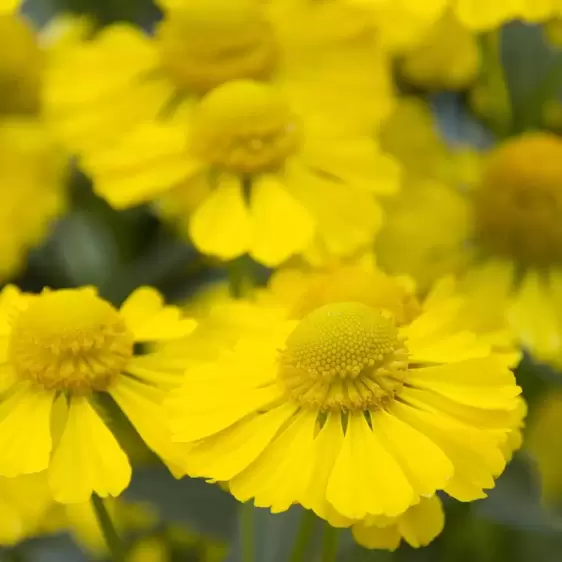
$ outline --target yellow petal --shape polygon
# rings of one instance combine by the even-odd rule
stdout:
[[[452,364],[411,369],[409,381],[413,387],[428,389],[458,402],[486,409],[514,409],[517,403],[516,398],[521,392],[521,388],[516,385],[513,373],[501,361],[492,356],[481,359],[473,359]]]
[[[505,466],[505,460],[501,452],[497,438],[483,432],[456,422],[452,418],[430,414],[405,404],[396,402],[392,406],[391,413],[403,421],[427,435],[445,454],[450,460],[454,467],[454,473],[445,490],[451,495],[461,501],[471,501],[487,496],[482,490],[494,487],[494,476],[500,474]]]
[[[445,516],[441,500],[436,496],[429,498],[422,498],[419,504],[413,506],[402,516],[398,518],[397,525],[400,533],[410,546],[417,548],[428,545],[431,542],[442,532],[445,524]]]
[[[251,254],[256,260],[267,266],[272,267],[279,265],[293,255],[302,252],[311,241],[315,231],[315,224],[313,219],[306,209],[291,195],[287,192],[282,182],[275,175],[264,175],[257,178],[252,188],[251,203],[250,209],[253,231]]]
[[[560,355],[562,342],[562,331],[557,316],[556,309],[552,305],[552,297],[546,280],[541,278],[540,273],[536,271],[531,271],[526,274],[510,308],[508,318],[511,325],[523,346],[540,359],[547,361],[556,358]]]
[[[273,439],[281,426],[295,413],[295,406],[284,405],[264,413],[257,413],[245,420],[240,421],[231,427],[194,445],[188,454],[188,473],[192,476],[204,476],[219,481],[225,481],[230,480],[251,464],[266,448]]]
[[[116,208],[127,208],[150,200],[192,177],[201,170],[203,164],[190,157],[187,147],[187,136],[182,128],[166,124],[146,123],[135,128],[105,150],[89,153],[82,158],[81,163],[85,170],[92,176],[94,183],[94,190]]]
[[[377,515],[395,516],[403,512],[412,504],[416,502],[418,498],[396,460],[386,449],[376,434],[372,431],[362,413],[350,414],[344,442],[328,484],[327,498],[337,512],[351,519],[361,519],[370,514]]]
[[[205,385],[198,387],[187,385],[170,393],[170,397],[166,402],[172,434],[172,439],[177,442],[192,442],[215,434],[231,426],[243,418],[261,409],[266,408],[282,396],[282,390],[273,384],[263,388],[251,388],[236,396],[234,386],[227,389],[231,392],[226,392],[222,389],[215,391],[211,385]]]
[[[161,457],[177,476],[181,473],[186,453],[185,446],[172,442],[171,435],[162,405],[165,393],[161,390],[155,387],[127,376],[122,375],[108,391],[137,431],[148,447]]]
[[[334,526],[349,527],[350,521],[337,513],[326,499],[328,483],[335,463],[343,444],[344,436],[340,412],[328,414],[327,419],[317,435],[313,445],[313,456],[315,462],[310,481],[307,487],[301,495],[300,502],[305,508],[312,509],[318,516],[327,520]]]
[[[189,335],[196,328],[196,323],[193,319],[182,318],[182,310],[175,306],[165,306],[162,296],[156,289],[149,287],[141,287],[133,292],[122,305],[120,312],[136,340],[144,342],[178,338]]]
[[[256,507],[269,507],[273,513],[285,511],[297,501],[309,483],[313,462],[312,449],[317,413],[313,411],[301,411],[296,415],[275,439],[249,467],[233,479],[230,483],[230,491],[239,501],[245,501],[253,497]]]
[[[377,549],[393,551],[400,545],[401,537],[396,525],[391,524],[386,527],[378,527],[374,525],[367,525],[364,523],[357,523],[352,529],[353,537],[357,543],[365,548],[372,549]]]
[[[117,496],[128,486],[131,476],[131,467],[125,454],[114,437],[85,397],[76,396],[71,398],[66,426],[59,443],[53,455],[49,471],[49,483],[55,500],[61,503],[79,503],[88,501],[94,492],[102,497]]]
[[[434,493],[444,487],[452,475],[454,470],[452,463],[438,446],[427,437],[412,427],[383,410],[372,416],[373,424],[377,433],[387,448],[399,462],[413,488],[419,495],[426,496]]]
[[[194,212],[189,225],[189,232],[194,244],[201,252],[219,257],[226,260],[235,258],[245,253],[250,249],[251,237],[251,223],[248,209],[243,196],[241,183],[238,178],[231,176],[223,176],[215,188],[208,197]]]
[[[18,475],[39,472],[46,469],[48,465],[52,446],[51,429],[51,413],[55,394],[44,390],[39,390],[26,384],[22,384],[14,389],[12,393],[0,404],[0,449],[2,453],[0,457],[0,475],[12,477]]]
[[[319,235],[328,252],[338,255],[347,254],[371,242],[381,223],[382,217],[381,209],[372,194],[362,189],[355,189],[334,178],[316,173],[299,164],[287,167],[286,175],[287,189],[308,211],[316,222]]]

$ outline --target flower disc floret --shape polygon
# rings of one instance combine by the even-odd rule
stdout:
[[[407,366],[407,352],[392,319],[376,309],[360,303],[345,302],[323,306],[305,317],[287,339],[286,348],[282,353],[279,375],[290,396],[302,405],[327,409],[357,410],[379,406],[386,400],[392,399],[402,385]]]
[[[82,393],[105,390],[126,367],[133,355],[133,336],[117,311],[108,303],[89,291],[60,290],[41,294],[16,319],[9,344],[9,353],[16,375],[21,379],[31,381],[46,389],[65,390]]]
[[[275,68],[277,57],[276,43],[260,2],[256,0],[193,0],[185,3],[181,7],[168,13],[159,27],[157,34],[162,64],[176,83],[182,88],[202,94],[227,81],[242,78],[266,78]]]
[[[475,194],[474,205],[478,239],[485,252],[516,259],[524,266],[545,266],[562,260],[562,224],[560,220],[562,213],[562,141],[550,133],[530,133],[505,143],[492,153],[483,174],[482,184]]]
[[[194,118],[192,133],[193,152],[201,159],[235,173],[250,174],[274,169],[281,165],[295,150],[298,144],[298,129],[296,120],[282,96],[270,85],[247,80],[239,80],[222,85],[205,96],[197,108]]]

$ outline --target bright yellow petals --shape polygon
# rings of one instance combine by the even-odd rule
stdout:
[[[443,17],[430,29],[421,42],[416,44],[414,48],[405,53],[400,63],[400,69],[405,79],[417,86],[431,90],[438,90],[447,89],[454,90],[466,88],[476,77],[479,71],[480,63],[480,51],[476,35],[463,26],[453,15],[448,14]]]
[[[176,307],[165,306],[161,297],[154,289],[143,287],[132,294],[119,310],[98,296],[93,288],[46,290],[38,295],[23,294],[9,285],[0,295],[0,317],[7,319],[2,332],[6,350],[2,360],[2,371],[7,374],[3,384],[6,392],[0,402],[0,438],[5,453],[0,460],[0,474],[10,476],[47,471],[49,485],[56,500],[62,503],[85,503],[94,492],[103,497],[119,495],[129,483],[131,470],[127,457],[103,420],[105,412],[97,410],[96,393],[110,393],[150,448],[162,457],[174,471],[178,470],[180,450],[170,441],[166,424],[162,418],[161,405],[165,390],[179,385],[184,366],[155,350],[135,358],[135,343],[150,343],[184,338],[195,328],[194,321],[183,318]]]
[[[439,532],[442,524],[440,505],[420,506],[440,489],[466,502],[484,496],[506,464],[506,441],[521,425],[519,390],[503,356],[494,354],[489,343],[462,325],[460,297],[433,297],[420,307],[404,281],[388,277],[365,264],[313,274],[289,270],[276,274],[270,288],[259,292],[257,303],[245,302],[242,308],[220,304],[222,312],[202,319],[201,328],[218,349],[208,357],[196,354],[182,387],[171,391],[167,404],[173,441],[189,445],[183,465],[189,475],[225,482],[235,497],[278,512],[298,502],[336,526],[348,527],[371,518],[391,518],[381,528],[399,524],[393,518],[401,518],[400,528],[386,534],[386,547],[394,547],[402,536],[415,547],[427,543]]]
[[[128,459],[111,433],[85,397],[75,397],[70,402],[68,416],[62,436],[52,459],[49,470],[49,482],[55,500],[61,503],[77,503],[86,502],[94,492],[101,497],[118,496],[128,485],[131,475],[131,469]]]
[[[81,37],[60,48],[50,57],[45,75],[44,102],[45,115],[55,132],[71,151],[82,151],[93,147],[102,146],[136,125],[155,118],[162,110],[173,94],[168,82],[159,78],[151,80],[145,79],[159,68],[158,54],[150,40],[134,27],[126,24],[116,24],[106,27],[92,37]]]
[[[240,78],[264,79],[275,69],[277,49],[271,27],[265,16],[265,11],[259,0],[194,0],[177,6],[168,12],[156,31],[157,44],[163,68],[180,88],[202,94],[223,83]]]
[[[67,171],[65,159],[43,127],[39,125],[34,117],[0,117],[0,195],[2,202],[0,206],[0,220],[3,225],[3,233],[0,237],[0,276],[4,278],[18,270],[24,260],[28,250],[40,242],[47,234],[52,223],[63,211],[66,201],[66,189]]]
[[[559,188],[562,177],[562,141],[556,136],[546,133],[530,133],[506,142],[490,154],[480,184],[474,195],[476,234],[485,252],[515,259],[525,266],[549,266],[552,262],[561,260],[562,234],[559,227],[559,220],[562,210],[562,193]]]
[[[353,526],[353,535],[355,539],[361,546],[371,549],[377,549],[396,550],[402,539],[415,548],[426,546],[442,532],[445,522],[445,516],[441,500],[436,496],[429,498],[422,498],[419,504],[411,507],[402,515],[394,519],[377,518],[372,520],[368,519],[364,522]]]
[[[39,105],[40,86],[44,62],[44,54],[38,45],[36,35],[26,20],[16,15],[4,14],[0,8],[0,116],[10,114],[29,114],[37,112]]]

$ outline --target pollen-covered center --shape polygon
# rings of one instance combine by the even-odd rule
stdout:
[[[40,84],[43,67],[43,54],[36,40],[35,33],[25,21],[16,15],[2,14],[0,18],[0,115],[33,113],[39,109]]]
[[[157,37],[162,64],[172,78],[180,87],[196,93],[202,94],[227,81],[244,78],[264,79],[272,72],[276,65],[277,57],[277,47],[271,28],[265,16],[263,3],[259,0],[188,0],[179,8],[169,12],[157,29]]]
[[[192,133],[192,147],[195,154],[206,161],[236,173],[249,174],[261,172],[276,168],[296,149],[298,142],[298,129],[296,120],[282,96],[270,85],[249,80],[239,80],[222,85],[205,96],[201,101],[194,115]]]
[[[492,153],[484,171],[481,185],[474,194],[474,205],[477,240],[484,253],[504,255],[517,260],[524,266],[545,266],[562,260],[562,140],[550,133],[529,133],[505,143]]]
[[[32,381],[47,389],[86,392],[104,390],[125,369],[133,354],[133,337],[116,309],[89,290],[61,290],[42,293],[15,319],[9,346],[9,358],[18,378]]]
[[[393,319],[385,315],[378,309],[357,302],[342,302],[321,307],[312,312],[302,320],[288,338],[280,359],[279,378],[289,395],[301,405],[326,410],[332,409],[357,410],[380,407],[393,398],[402,386],[407,370],[407,352],[403,340],[399,335]]]

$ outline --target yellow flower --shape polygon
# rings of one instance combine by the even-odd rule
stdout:
[[[396,191],[398,170],[394,162],[381,152],[370,134],[390,106],[390,76],[386,56],[372,46],[372,39],[356,30],[347,37],[318,36],[306,41],[304,24],[336,18],[331,14],[305,12],[297,30],[290,27],[286,10],[272,10],[276,17],[268,18],[262,5],[254,0],[206,1],[186,4],[168,11],[153,40],[131,27],[116,24],[75,48],[64,50],[50,69],[46,104],[51,120],[70,146],[81,152],[81,165],[93,178],[96,192],[118,209],[157,200],[163,214],[172,218],[202,252],[228,260],[246,253],[268,266],[275,266],[295,254],[347,253],[369,243],[380,225],[381,213],[375,196]],[[79,75],[93,85],[89,88],[77,87]],[[270,44],[278,35],[279,45]]]
[[[484,497],[506,464],[501,448],[518,419],[517,412],[519,391],[504,355],[495,353],[487,340],[457,324],[463,300],[456,298],[419,304],[405,280],[390,278],[379,271],[349,268],[324,274],[323,284],[317,275],[284,270],[282,284],[274,277],[270,290],[258,295],[256,303],[246,302],[245,317],[224,327],[232,333],[218,354],[207,361],[198,358],[188,370],[182,387],[172,391],[167,403],[174,442],[191,444],[184,466],[190,475],[229,483],[230,492],[241,501],[253,499],[256,506],[282,512],[297,502],[337,526],[349,526],[371,516],[395,518],[440,489],[465,502]]]
[[[10,7],[4,4],[0,9],[0,219],[3,225],[3,234],[0,238],[0,277],[4,279],[14,273],[22,264],[29,249],[39,243],[45,236],[51,223],[62,211],[65,205],[67,172],[66,159],[43,124],[41,119],[40,96],[45,58],[50,51],[39,46],[37,34],[23,17],[4,9]]]
[[[562,140],[549,133],[533,132],[509,139],[481,156],[474,168],[474,179],[453,178],[437,187],[427,187],[436,180],[423,178],[406,187],[404,196],[386,211],[388,228],[382,232],[377,243],[377,253],[382,265],[395,273],[412,275],[425,284],[448,271],[462,276],[461,289],[467,296],[472,309],[483,317],[505,317],[521,343],[541,360],[557,365],[562,365],[562,317],[558,311],[562,302],[562,236],[559,225],[562,214],[562,199],[559,187],[562,177]]]
[[[441,501],[436,495],[429,498],[422,498],[419,503],[411,507],[402,515],[396,518],[379,518],[373,517],[355,525],[352,530],[355,540],[363,547],[373,549],[395,550],[404,539],[411,547],[418,548],[427,545],[442,532],[445,522],[445,515]]]
[[[431,90],[449,90],[464,89],[474,81],[480,69],[481,57],[476,35],[460,23],[451,13],[447,12],[428,31],[418,43],[404,53],[399,65],[400,70],[405,79],[416,86]]]
[[[2,341],[2,387],[4,392],[0,407],[0,474],[6,477],[48,471],[48,481],[55,500],[65,504],[86,502],[94,492],[103,497],[119,495],[129,482],[132,471],[127,457],[99,414],[99,393],[108,393],[129,419],[149,447],[161,456],[173,469],[177,468],[178,449],[170,443],[166,427],[158,411],[164,394],[183,370],[156,351],[138,355],[134,343],[149,343],[186,336],[193,328],[194,321],[182,318],[177,308],[164,306],[158,292],[149,288],[141,288],[134,292],[118,310],[99,297],[92,288],[45,291],[39,295],[26,294],[9,285],[0,295],[0,326]]]

